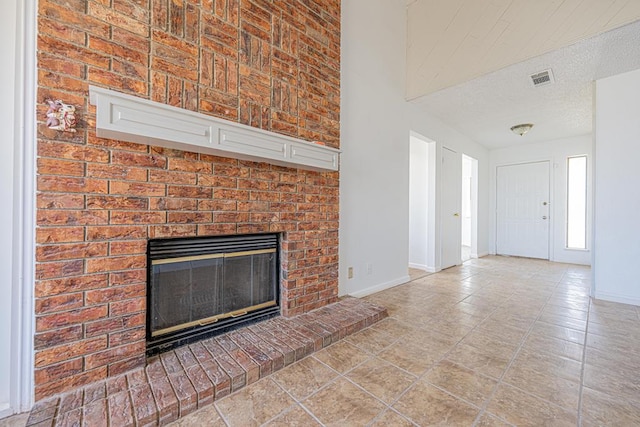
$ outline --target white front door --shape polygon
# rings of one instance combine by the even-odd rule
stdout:
[[[455,152],[443,146],[442,155],[441,196],[441,269],[461,264],[461,220],[460,211],[462,182],[461,161],[461,157]]]
[[[497,231],[496,250],[497,254],[527,257],[532,258],[549,259],[549,243],[550,219],[549,215],[550,189],[550,170],[548,161],[504,166],[497,167],[497,190],[496,194],[497,210]]]

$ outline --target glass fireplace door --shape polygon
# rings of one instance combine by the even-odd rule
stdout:
[[[275,249],[259,250],[174,258],[153,261],[151,275],[151,306],[150,331],[152,336],[159,336],[195,326],[203,326],[230,317],[238,317],[258,309],[276,305],[277,258]]]

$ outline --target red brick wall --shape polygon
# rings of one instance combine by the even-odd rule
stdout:
[[[37,399],[110,376],[144,363],[145,333],[146,242],[147,238],[265,232],[282,232],[282,291],[284,315],[300,313],[336,301],[338,268],[338,173],[318,173],[98,138],[95,134],[95,108],[88,104],[89,83],[309,140],[320,140],[333,147],[339,147],[339,116],[340,0],[40,0],[38,22],[38,101],[60,99],[77,107],[78,131],[74,134],[48,130],[42,120],[38,127],[36,284],[35,387]],[[38,116],[43,120],[46,106],[41,104]]]

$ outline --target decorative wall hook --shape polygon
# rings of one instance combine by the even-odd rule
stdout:
[[[46,101],[49,106],[46,116],[47,117],[46,124],[50,130],[51,129],[69,132],[76,132],[75,125],[76,127],[75,106],[63,103],[62,100],[55,100],[47,99]]]

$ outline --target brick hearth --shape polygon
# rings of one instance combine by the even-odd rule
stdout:
[[[147,366],[39,402],[34,406],[26,426],[50,427],[75,425],[124,427],[131,426],[163,425],[184,416],[272,373],[378,321],[387,316],[386,309],[368,302],[353,298],[346,298],[336,303],[292,318],[277,318],[180,348],[150,359]]]

